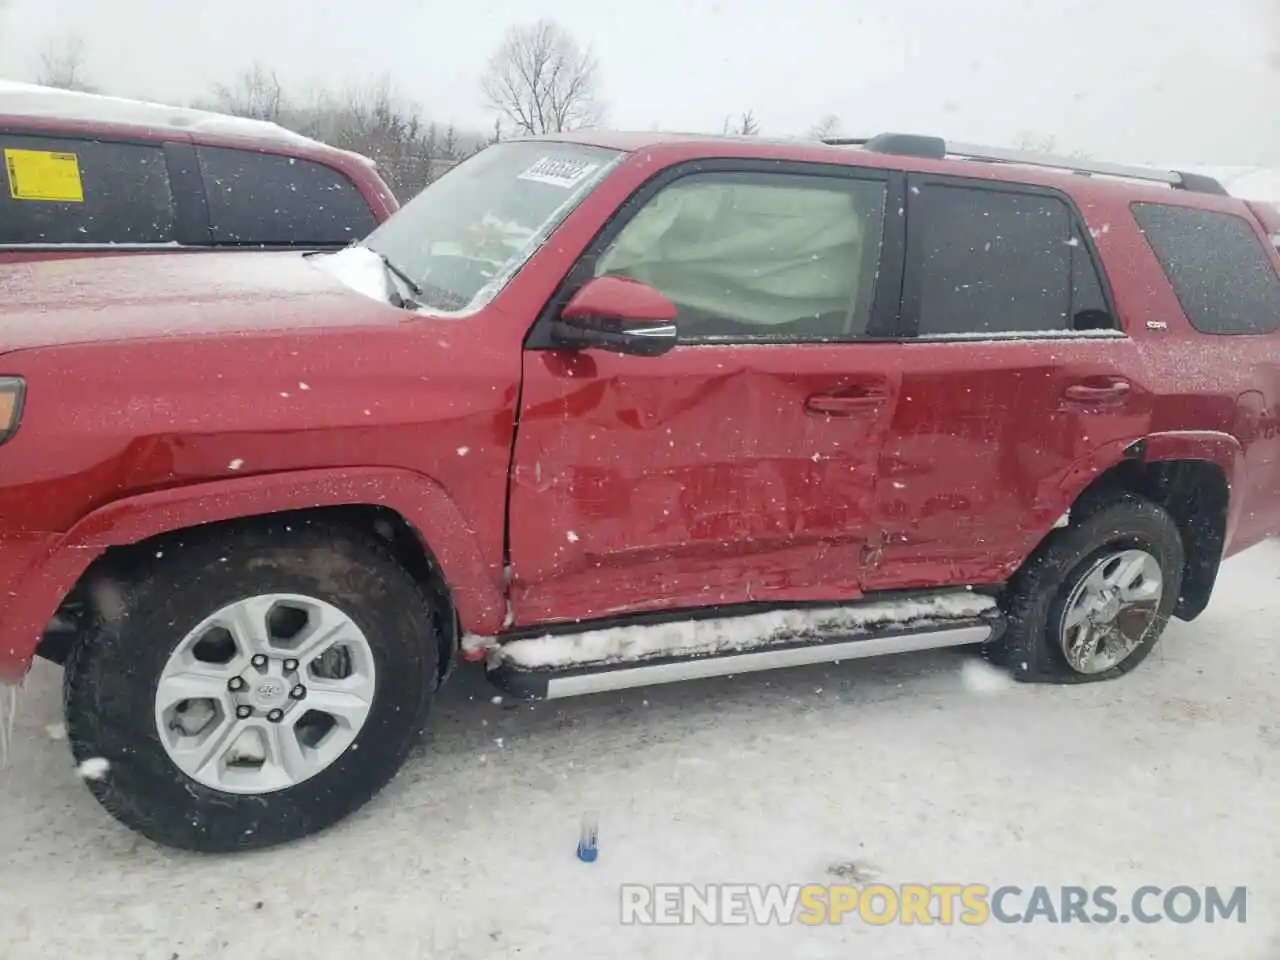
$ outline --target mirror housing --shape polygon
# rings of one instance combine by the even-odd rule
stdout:
[[[623,354],[652,357],[666,353],[678,343],[677,319],[678,311],[674,304],[656,289],[642,282],[621,276],[601,276],[589,281],[571,298],[551,325],[551,336],[556,345],[568,349],[595,348]]]

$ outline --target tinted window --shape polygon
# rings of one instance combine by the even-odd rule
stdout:
[[[199,148],[198,153],[208,199],[213,240],[221,244],[324,245],[343,245],[366,236],[375,226],[374,217],[355,185],[337,171],[323,165],[295,158],[229,149]]]
[[[878,266],[885,201],[884,182],[806,175],[711,173],[686,176],[665,187],[636,214],[597,261],[595,275],[625,275],[651,284],[678,306],[680,338],[686,341],[762,339],[801,340],[849,338],[864,334],[869,321]]]
[[[970,187],[932,184],[912,188],[908,213],[909,257],[906,304],[909,317],[916,319],[920,336],[1038,333],[1113,327],[1102,284],[1067,204],[1056,197]]]
[[[1237,216],[1162,204],[1140,203],[1132,205],[1133,213],[1164,270],[1190,323],[1201,332],[1215,334],[1243,334],[1268,333],[1280,329],[1280,282],[1264,245],[1249,222]]]
[[[153,244],[173,241],[175,212],[162,147],[109,142],[0,134],[0,244]]]

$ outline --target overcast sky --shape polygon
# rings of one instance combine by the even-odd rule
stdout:
[[[485,129],[493,122],[478,93],[478,78],[507,26],[545,16],[554,18],[599,56],[610,127],[718,131],[726,115],[752,109],[766,134],[799,134],[825,114],[837,114],[848,135],[893,130],[939,134],[972,141],[1009,144],[1024,132],[1056,136],[1059,146],[1117,160],[1280,165],[1280,0],[637,0],[475,0],[0,0],[0,76],[29,78],[48,40],[74,32],[84,40],[90,81],[117,93],[184,103],[258,60],[275,68],[287,86],[340,85],[385,73],[432,118]]]

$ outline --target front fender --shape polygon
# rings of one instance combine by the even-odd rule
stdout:
[[[309,508],[360,505],[382,506],[400,514],[427,543],[450,588],[464,630],[489,635],[500,631],[504,609],[499,558],[496,567],[486,563],[475,534],[448,493],[436,481],[415,472],[393,468],[354,467],[277,473],[218,480],[135,495],[108,504],[86,515],[64,534],[38,543],[23,563],[7,605],[0,607],[0,635],[10,641],[0,648],[0,679],[15,679],[25,672],[47,624],[62,600],[93,561],[110,547],[134,544],[154,536],[211,523]]]

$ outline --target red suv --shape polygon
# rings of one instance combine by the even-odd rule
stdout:
[[[160,843],[213,852],[266,846],[320,830],[360,806],[396,773],[422,726],[439,685],[459,659],[484,659],[495,682],[522,696],[548,697],[920,649],[978,644],[1019,679],[1077,683],[1119,677],[1146,658],[1171,616],[1191,621],[1206,608],[1222,558],[1280,532],[1280,289],[1277,211],[1228,197],[1214,181],[1183,174],[1031,157],[894,134],[844,146],[738,139],[585,134],[495,144],[434,183],[360,244],[332,254],[268,253],[19,264],[0,276],[0,678],[19,681],[36,653],[65,664],[65,710],[71,748],[101,803],[124,823]]]
[[[0,264],[30,260],[154,251],[262,248],[335,248],[362,238],[399,207],[370,160],[299,136],[274,124],[206,112],[0,81]]]

